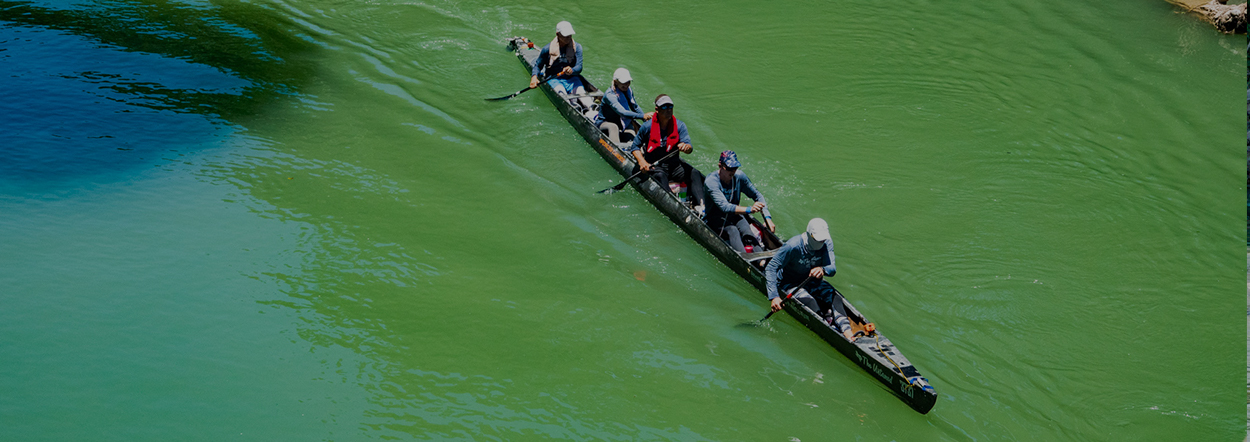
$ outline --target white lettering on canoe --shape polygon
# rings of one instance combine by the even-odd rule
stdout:
[[[900,385],[900,391],[909,397],[914,398],[914,391],[913,386],[909,383],[902,379],[899,379],[898,381]]]
[[[856,352],[855,355],[860,360],[860,364],[868,368],[877,376],[884,380],[889,380],[890,377],[877,361],[870,359],[861,353]]]
[[[884,380],[888,380],[892,378],[892,372],[887,372],[880,364],[861,353],[856,352],[855,355],[861,365],[867,367],[871,372]],[[898,390],[910,398],[914,398],[914,387],[904,379],[898,378],[899,387]]]

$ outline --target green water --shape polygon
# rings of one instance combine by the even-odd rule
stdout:
[[[10,116],[0,126],[0,348],[0,440],[40,440],[881,440],[1241,440],[1246,432],[1242,152],[1239,108],[1245,36],[1223,36],[1162,2],[726,2],[691,4],[420,2],[0,2],[0,113]],[[941,394],[933,412],[919,416],[855,365],[787,316],[762,329],[734,327],[767,311],[762,297],[634,193],[594,194],[619,179],[538,92],[500,103],[480,100],[524,88],[528,74],[502,44],[516,34],[544,42],[561,18],[574,22],[590,80],[604,86],[617,66],[631,69],[640,103],[661,92],[672,95],[697,147],[689,162],[709,172],[719,151],[733,148],[770,204],[782,236],[796,235],[811,216],[828,219],[839,256],[836,285],[895,342]]]

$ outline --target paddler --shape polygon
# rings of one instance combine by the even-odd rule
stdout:
[[[541,76],[552,76],[548,82],[558,92],[562,94],[584,94],[584,86],[580,74],[583,68],[582,45],[573,41],[574,29],[568,21],[560,21],[556,27],[556,35],[553,41],[542,48],[534,66],[532,70],[531,88],[537,87]]]
[[[767,295],[770,300],[772,312],[782,309],[783,294],[802,283],[792,297],[823,317],[825,321],[844,334],[849,339],[853,339],[850,321],[846,314],[842,298],[824,278],[834,276],[836,270],[833,246],[826,222],[820,218],[813,218],[808,224],[806,231],[789,239],[776,253],[765,269]]]
[[[762,212],[765,225],[770,231],[775,232],[775,227],[763,196],[753,185],[745,173],[740,170],[741,165],[735,152],[730,149],[721,153],[718,163],[718,173],[708,176],[705,180],[705,190],[711,201],[706,207],[705,222],[735,249],[740,252],[745,252],[744,237],[750,237],[758,244],[762,244],[761,239],[753,233],[746,215],[757,212]],[[750,205],[740,205],[743,193],[755,202]]]
[[[595,125],[605,132],[611,140],[620,143],[632,141],[637,131],[637,124],[633,119],[647,119],[647,115],[643,114],[635,100],[634,95],[630,87],[632,80],[630,73],[627,69],[622,67],[617,69],[613,75],[613,86],[604,94],[599,112],[594,120]]]
[[[673,116],[673,101],[667,94],[660,94],[655,100],[655,110],[647,121],[642,124],[632,144],[626,151],[632,154],[638,164],[633,173],[644,171],[652,172],[651,177],[665,189],[669,191],[669,181],[687,183],[692,206],[698,206],[702,202],[704,193],[703,186],[705,178],[697,169],[680,159],[680,153],[690,154],[693,150],[685,123]],[[680,151],[660,164],[653,164],[675,150]]]

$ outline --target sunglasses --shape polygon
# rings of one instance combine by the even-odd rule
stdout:
[[[665,110],[671,110],[673,109],[673,105],[671,104],[665,104],[660,106],[656,109]]]

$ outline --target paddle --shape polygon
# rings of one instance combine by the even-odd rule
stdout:
[[[512,94],[506,96],[495,98],[487,98],[486,101],[500,101],[510,99],[520,95],[521,94],[537,87],[528,87]],[[551,76],[545,76],[547,77],[540,78],[538,84],[540,85],[545,82],[551,78]]]
[[[790,290],[786,297],[782,299],[782,304],[792,298],[795,293],[811,279],[810,274],[804,281],[797,286]],[[777,311],[771,311],[762,319],[757,323],[761,324],[775,313]]]
[[[646,171],[640,171],[632,175],[622,182],[614,186],[597,192],[598,193],[603,193],[610,194],[622,190],[628,183],[644,173],[649,173]],[[664,161],[680,152],[680,149],[677,149],[661,158],[661,159],[652,163],[653,164],[658,164]]]

